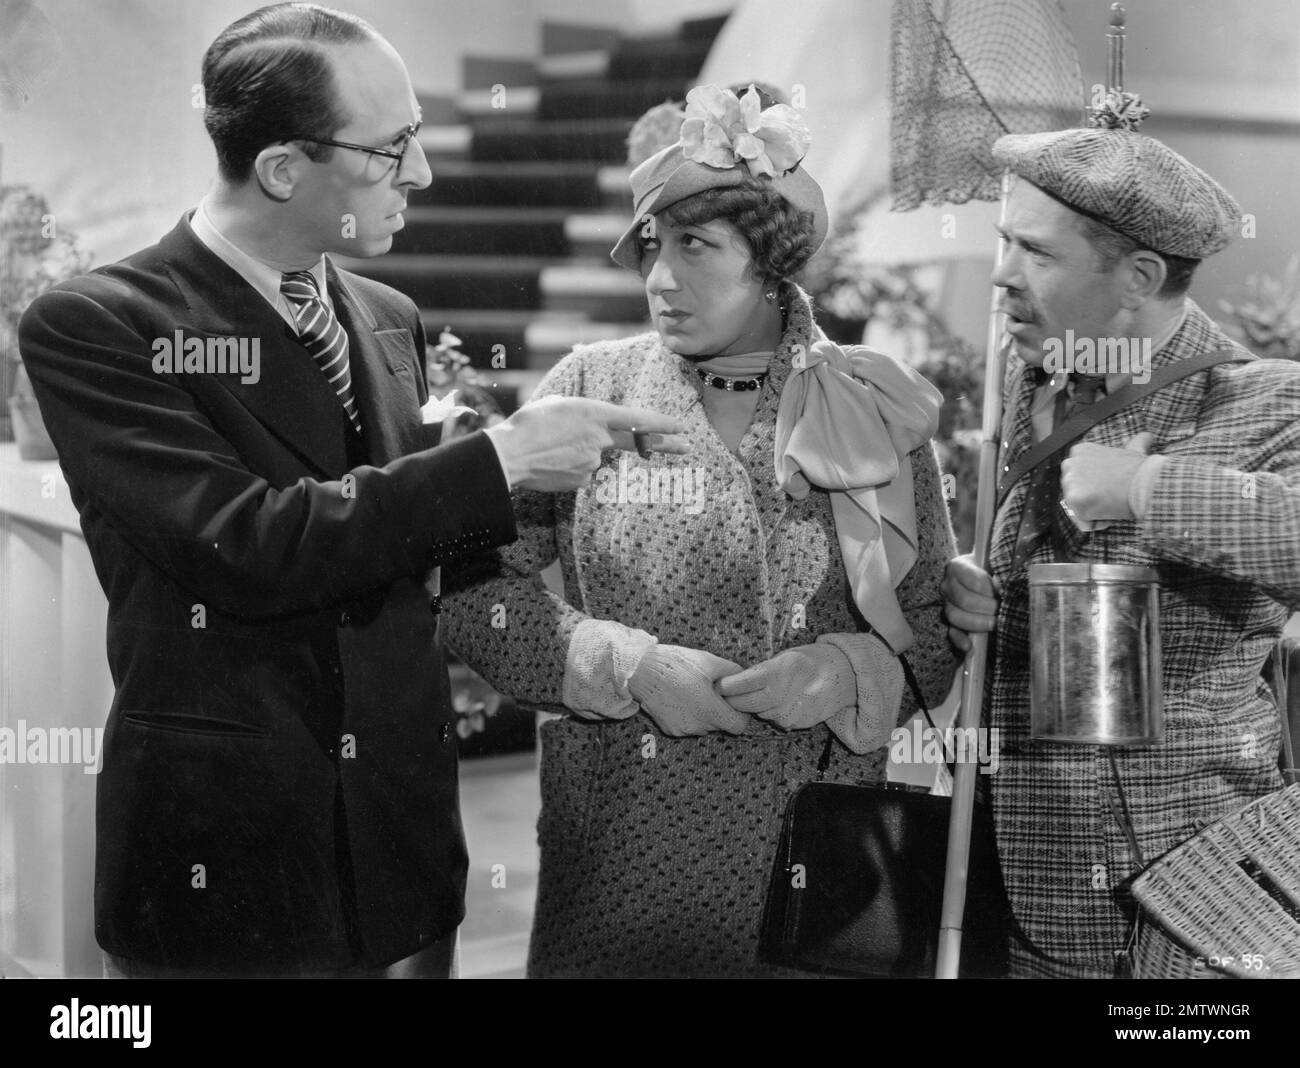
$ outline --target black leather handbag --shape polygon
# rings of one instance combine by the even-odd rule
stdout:
[[[936,962],[951,799],[904,787],[870,787],[823,782],[836,739],[831,736],[819,762],[818,780],[800,786],[791,799],[786,810],[763,921],[761,952],[766,962],[813,971],[875,977],[933,977]],[[1006,973],[1007,909],[988,812],[978,804],[974,814],[961,959],[962,977],[997,977]],[[911,671],[904,660],[904,671],[929,724],[934,727]]]

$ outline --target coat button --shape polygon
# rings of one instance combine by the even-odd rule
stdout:
[[[450,724],[444,723],[440,729],[440,739],[442,744],[447,744],[450,738],[451,730]]]

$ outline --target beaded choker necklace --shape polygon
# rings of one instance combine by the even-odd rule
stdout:
[[[730,391],[749,391],[758,389],[768,376],[768,372],[764,372],[752,377],[742,378],[728,378],[710,373],[701,369],[697,369],[697,374],[704,383],[714,388]]]
[[[704,384],[713,388],[735,392],[756,391],[768,376],[767,367],[774,355],[770,349],[713,358],[700,362],[694,370]],[[721,370],[732,374],[718,374]]]

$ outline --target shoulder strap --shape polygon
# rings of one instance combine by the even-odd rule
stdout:
[[[1093,427],[1129,405],[1184,378],[1223,363],[1248,361],[1251,356],[1233,348],[1225,348],[1174,361],[1153,372],[1146,383],[1132,383],[1079,412],[1023,454],[1010,467],[999,484],[996,507],[1000,508],[1013,486],[1031,470],[1087,433]]]
[[[908,660],[905,655],[899,654],[898,658],[907,684],[913,695],[918,707],[923,714],[927,724],[933,731],[937,729],[918,681]],[[817,779],[822,780],[829,767],[836,739],[833,733],[829,733],[817,765]],[[950,775],[955,773],[955,768],[951,763],[947,765]]]

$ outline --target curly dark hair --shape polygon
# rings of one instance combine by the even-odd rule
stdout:
[[[697,225],[721,219],[733,225],[745,240],[753,258],[755,274],[764,285],[776,284],[792,276],[806,264],[813,252],[814,213],[800,211],[762,180],[747,177],[740,185],[705,190],[669,206],[657,214],[661,222],[676,227]]]

